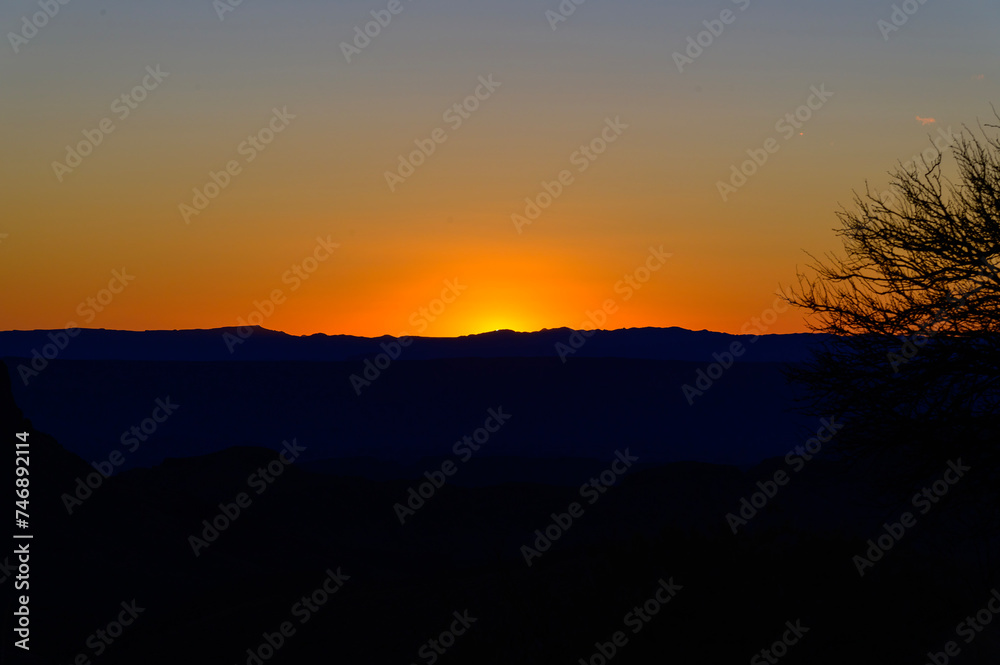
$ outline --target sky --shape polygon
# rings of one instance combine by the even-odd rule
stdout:
[[[269,1],[9,0],[0,7],[0,105],[5,158],[0,165],[0,330],[78,327],[140,330],[210,328],[252,323],[294,334],[458,336],[498,329],[673,327],[735,332],[769,309],[810,257],[838,249],[836,211],[868,182],[881,191],[894,165],[992,116],[991,104],[1000,103],[1000,4],[984,0],[883,2],[799,0],[584,0],[461,0]],[[782,312],[766,332],[804,331],[802,311]]]

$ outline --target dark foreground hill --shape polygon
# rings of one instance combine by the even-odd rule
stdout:
[[[365,371],[361,362],[149,362],[53,360],[39,377],[26,386],[13,376],[16,397],[38,425],[89,462],[105,460],[116,450],[124,454],[123,468],[250,444],[278,450],[283,440],[295,437],[306,447],[305,460],[369,458],[375,463],[411,463],[418,458],[451,456],[456,442],[482,428],[491,410],[500,408],[511,417],[475,455],[477,460],[492,457],[606,459],[617,448],[628,446],[645,462],[702,461],[746,466],[784,453],[814,435],[820,420],[792,413],[794,393],[774,363],[736,364],[690,405],[681,390],[705,365],[691,362],[580,358],[564,365],[554,358],[397,360],[358,395],[349,378]],[[156,400],[167,403],[171,412],[162,423],[147,423],[147,433],[131,433],[151,416],[166,416]]]
[[[813,435],[818,422],[794,414],[795,391],[781,376],[782,363],[801,361],[823,338],[807,335],[740,335],[653,328],[582,333],[563,329],[520,334],[508,331],[457,338],[372,339],[321,335],[298,337],[258,328],[137,332],[94,330],[0,332],[0,357],[6,356],[16,397],[42,428],[89,462],[100,462],[124,447],[127,451],[119,470],[175,457],[204,454],[247,443],[276,449],[288,437],[299,437],[307,447],[306,461],[355,459],[355,468],[370,478],[392,477],[394,465],[448,455],[456,441],[480,428],[490,407],[514,414],[494,444],[477,453],[477,460],[494,456],[527,459],[602,459],[619,446],[630,446],[646,462],[699,461],[745,466],[781,454]],[[480,482],[529,479],[514,466],[483,467]],[[148,433],[129,433],[155,414],[170,416],[164,422],[148,423]]]
[[[788,465],[775,459],[749,469],[690,462],[629,467],[629,453],[604,455],[598,469],[571,467],[581,486],[609,471],[603,493],[560,483],[522,482],[469,488],[419,477],[378,480],[342,476],[335,465],[299,464],[293,444],[282,459],[275,450],[243,446],[125,471],[107,479],[93,478],[94,470],[23,416],[0,373],[0,419],[5,440],[28,431],[32,457],[31,654],[15,653],[8,629],[1,648],[6,662],[69,663],[476,663],[693,663],[764,662],[762,650],[784,663],[922,663],[952,640],[960,641],[962,663],[995,663],[1000,646],[995,628],[983,628],[969,645],[956,636],[956,623],[987,606],[997,571],[978,557],[981,538],[962,538],[959,486],[861,577],[853,560],[910,501],[886,492],[872,472],[813,459],[734,534],[725,516]],[[2,590],[6,625],[15,610],[13,555],[4,554]],[[67,513],[65,494],[89,475],[97,486]]]

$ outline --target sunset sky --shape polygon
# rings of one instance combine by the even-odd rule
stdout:
[[[888,170],[965,124],[987,121],[1000,98],[1000,3],[966,0],[910,2],[893,27],[893,3],[852,0],[586,1],[558,23],[559,0],[243,1],[237,6],[216,2],[8,0],[0,7],[3,146],[0,186],[5,207],[0,224],[0,329],[60,328],[71,322],[90,328],[147,329],[211,328],[235,325],[279,289],[282,296],[262,325],[291,333],[461,335],[502,328],[528,331],[581,324],[609,298],[619,307],[603,327],[672,326],[733,332],[766,309],[809,258],[838,248],[835,211],[866,183],[883,188]],[[99,294],[122,268],[135,278],[88,322],[79,306]],[[719,186],[749,154],[768,155],[758,171],[723,199]],[[562,192],[528,225],[514,219],[563,172]],[[362,48],[345,48],[374,16],[390,21]],[[801,314],[789,311],[768,332],[803,331]],[[679,70],[677,57],[701,31],[706,46]],[[410,172],[399,161],[418,149],[418,142],[435,150]],[[777,122],[809,101],[815,107],[800,127]],[[213,172],[224,185],[200,212],[195,210]],[[644,273],[651,247],[672,254],[660,269]],[[433,302],[456,281],[465,288],[442,309]],[[637,290],[619,283],[638,269],[649,279]],[[90,153],[68,167],[67,147]],[[31,21],[50,1],[56,14]],[[318,237],[339,247],[317,251]],[[578,152],[593,142],[601,154]]]

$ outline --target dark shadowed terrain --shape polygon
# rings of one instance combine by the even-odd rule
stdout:
[[[222,356],[202,342],[212,332],[139,334],[89,331],[24,385],[16,368],[42,340],[23,333],[1,333],[0,417],[5,438],[29,431],[32,492],[32,654],[38,663],[580,663],[763,663],[775,642],[783,663],[925,663],[951,639],[961,644],[961,663],[995,663],[1000,641],[996,626],[984,627],[969,644],[956,635],[956,623],[986,606],[997,580],[996,562],[986,558],[995,535],[969,530],[979,515],[964,489],[978,486],[973,468],[922,514],[910,498],[921,486],[901,490],[881,482],[880,469],[801,449],[825,425],[792,409],[797,391],[784,380],[779,363],[798,361],[810,340],[763,337],[690,405],[680,390],[736,338],[659,330],[675,347],[642,357],[652,330],[592,339],[565,364],[552,352],[553,338],[524,338],[513,346],[538,351],[507,358],[490,352],[491,337],[472,341],[468,355],[440,340],[418,341],[357,395],[350,381],[378,351],[378,341],[332,339],[281,358],[283,337],[260,331],[260,357]],[[909,509],[917,523],[872,565],[859,568],[856,559]],[[7,617],[14,611],[12,559],[6,552],[1,583]],[[129,428],[162,419],[142,442]],[[103,639],[118,618],[131,620],[118,637]]]

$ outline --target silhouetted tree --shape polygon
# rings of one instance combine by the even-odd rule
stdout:
[[[844,251],[813,262],[787,300],[812,312],[811,330],[837,336],[809,364],[791,370],[791,376],[807,385],[810,410],[823,415],[837,414],[848,425],[837,438],[840,450],[884,456],[917,472],[943,468],[944,461],[960,454],[996,470],[1000,408],[1000,217],[1000,141],[995,132],[1000,126],[987,123],[978,134],[960,134],[951,152],[957,163],[957,181],[943,176],[941,153],[931,161],[898,167],[891,175],[891,196],[878,195],[866,186],[865,194],[855,194],[856,209],[839,211]]]
[[[955,568],[957,574],[984,578],[969,581],[973,588],[998,580],[995,563],[1000,549],[1000,274],[1000,125],[986,124],[977,135],[969,132],[960,135],[951,151],[958,168],[955,181],[943,176],[941,153],[932,160],[898,167],[891,175],[890,196],[874,194],[867,186],[864,195],[855,194],[855,209],[839,211],[844,250],[811,264],[786,300],[811,312],[811,330],[833,335],[810,363],[789,369],[790,376],[807,387],[806,410],[818,415],[839,417],[845,425],[831,445],[851,462],[871,466],[872,478],[906,505],[911,493],[941,477],[951,460],[959,459],[973,470],[947,498],[954,509],[936,513],[936,528],[926,533],[925,543],[941,555],[975,565]]]

